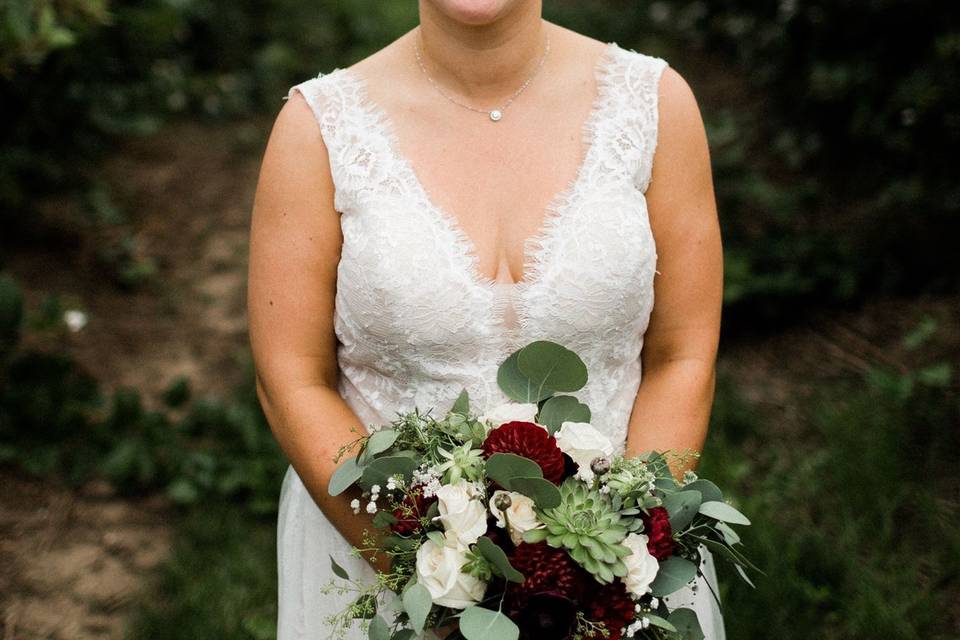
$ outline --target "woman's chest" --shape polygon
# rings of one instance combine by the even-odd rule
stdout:
[[[469,238],[440,211],[414,199],[399,196],[371,197],[361,207],[342,213],[343,240],[337,286],[337,330],[341,341],[365,341],[383,348],[392,345],[447,352],[457,345],[476,349],[485,345],[497,353],[530,339],[551,339],[574,345],[643,335],[653,303],[653,278],[656,267],[656,250],[644,196],[629,180],[612,176],[608,179],[584,181],[558,202],[539,233],[527,241],[524,279],[507,287],[511,294],[504,299],[501,286],[482,275]]]

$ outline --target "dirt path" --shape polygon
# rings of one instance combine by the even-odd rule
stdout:
[[[258,168],[263,124],[210,127],[187,123],[169,126],[161,136],[128,142],[106,163],[102,175],[131,221],[128,228],[140,252],[157,260],[157,274],[145,287],[130,293],[109,284],[93,256],[83,249],[33,248],[10,257],[8,266],[25,290],[28,309],[36,310],[46,296],[57,293],[66,307],[76,307],[88,313],[88,324],[60,345],[101,382],[106,393],[122,385],[139,389],[147,406],[157,406],[161,391],[180,376],[189,377],[195,396],[222,395],[234,387],[244,373],[240,359],[246,348],[245,290],[247,228]],[[107,484],[94,483],[77,492],[52,482],[26,479],[10,471],[0,471],[0,639],[121,640],[130,603],[149,578],[152,569],[170,554],[172,509],[162,498],[135,500],[115,497]]]

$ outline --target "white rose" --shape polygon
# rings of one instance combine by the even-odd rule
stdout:
[[[512,421],[534,422],[538,409],[537,403],[516,403],[510,402],[498,406],[486,412],[480,419],[489,423],[495,428]]]
[[[454,544],[441,545],[428,538],[418,550],[416,566],[417,582],[427,588],[436,604],[457,609],[463,609],[480,601],[483,597],[486,587],[485,582],[460,570],[466,561],[465,550]]]
[[[614,451],[613,445],[609,438],[596,429],[589,423],[567,421],[562,424],[560,429],[554,434],[558,445],[562,451],[571,457],[578,466],[577,477],[588,482],[594,480],[594,474],[591,468],[591,462],[598,457],[611,457]]]
[[[509,522],[510,528],[509,533],[513,543],[519,545],[522,541],[522,534],[526,531],[545,527],[537,517],[534,507],[534,501],[529,497],[519,493],[499,490],[494,492],[493,497],[489,500],[490,511],[496,517],[498,526],[502,528]],[[495,500],[499,494],[507,494],[511,500],[511,505],[506,511],[506,518],[502,511],[495,506]]]
[[[642,534],[630,533],[623,542],[633,553],[622,559],[627,568],[627,574],[624,580],[626,590],[638,598],[647,593],[659,569],[659,562],[648,550],[648,536]]]
[[[465,547],[476,542],[487,530],[487,513],[484,505],[478,498],[478,489],[473,483],[465,480],[461,480],[456,483],[441,486],[435,494],[438,499],[439,519],[442,523],[446,532],[453,537],[461,546]]]

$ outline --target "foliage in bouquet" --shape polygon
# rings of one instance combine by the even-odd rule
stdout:
[[[748,525],[748,519],[726,502],[718,486],[688,471],[681,480],[672,476],[671,462],[687,466],[689,453],[661,452],[626,458],[592,421],[591,409],[572,395],[588,383],[587,367],[575,353],[550,341],[536,341],[513,353],[498,369],[498,384],[510,402],[475,415],[465,390],[442,418],[414,409],[388,424],[370,426],[371,432],[342,449],[337,460],[356,450],[355,456],[343,459],[329,482],[330,495],[359,491],[352,504],[355,513],[367,512],[383,536],[367,535],[366,554],[383,553],[390,558],[390,570],[368,586],[354,581],[332,557],[333,572],[344,582],[327,588],[357,594],[350,607],[329,619],[336,633],[363,618],[371,640],[408,640],[428,629],[457,624],[456,636],[469,640],[564,639],[578,640],[634,638],[700,640],[704,637],[693,610],[668,607],[664,598],[693,583],[701,575],[702,549],[709,549],[730,562],[748,584],[747,570],[757,570],[739,549],[740,539],[732,525]]]

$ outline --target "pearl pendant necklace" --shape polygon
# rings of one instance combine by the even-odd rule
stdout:
[[[486,114],[491,122],[499,122],[503,117],[503,112],[530,83],[543,66],[548,54],[550,50],[550,39],[548,32],[545,36],[545,47],[544,52],[536,68],[523,84],[510,97],[500,108],[490,110],[486,109],[479,109],[462,103],[446,93],[433,79],[426,70],[421,57],[419,41],[422,35],[418,26],[417,42],[415,44],[415,52],[418,65],[425,76],[438,92],[450,101],[457,105],[473,111]]]

